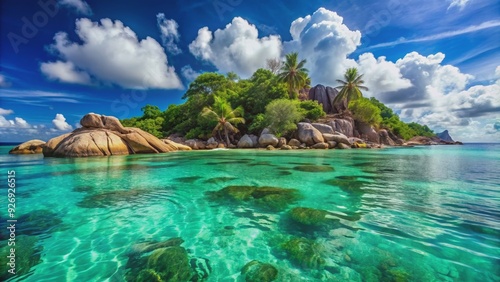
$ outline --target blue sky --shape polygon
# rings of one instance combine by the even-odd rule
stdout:
[[[500,2],[493,0],[402,1],[398,0],[369,1],[361,0],[337,1],[267,1],[232,0],[186,1],[113,1],[53,0],[27,1],[5,0],[0,3],[0,141],[23,141],[35,138],[46,140],[74,129],[83,115],[92,112],[124,118],[140,115],[142,105],[153,104],[165,110],[171,103],[182,103],[181,97],[189,84],[198,74],[205,71],[234,72],[245,78],[271,58],[282,58],[287,52],[299,52],[299,56],[307,60],[313,85],[319,83],[334,86],[347,67],[357,67],[365,76],[366,85],[371,89],[364,96],[374,96],[396,110],[405,121],[415,121],[428,125],[437,132],[448,128],[453,138],[465,141],[500,141]]]

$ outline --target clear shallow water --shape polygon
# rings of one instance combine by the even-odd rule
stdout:
[[[243,150],[194,152],[179,152],[157,155],[120,156],[101,158],[57,159],[34,156],[10,156],[6,154],[10,147],[0,147],[0,166],[6,182],[6,170],[16,170],[17,190],[17,216],[21,230],[16,234],[33,265],[27,274],[12,278],[8,281],[124,281],[131,249],[135,244],[147,241],[161,241],[180,236],[190,257],[208,260],[211,271],[208,281],[243,281],[239,271],[250,260],[272,263],[279,271],[278,281],[500,281],[500,145],[475,144],[462,146],[437,146],[380,150],[272,151]],[[206,192],[220,190],[228,185],[267,186],[297,189],[301,198],[276,211],[248,201],[212,201]],[[319,267],[300,263],[282,248],[283,244],[293,238],[306,238],[311,241],[324,261]],[[326,210],[330,221],[318,226],[305,226],[290,220],[289,211],[295,207],[305,207]],[[301,165],[333,167],[335,171],[311,172],[298,170]],[[2,185],[1,207],[7,207],[6,187]],[[0,225],[6,221],[6,214],[3,210]]]

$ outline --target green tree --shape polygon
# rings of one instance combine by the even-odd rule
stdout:
[[[308,79],[308,70],[304,66],[307,60],[298,61],[298,53],[294,52],[286,55],[286,59],[282,66],[278,75],[281,81],[285,82],[288,86],[289,96],[291,98],[297,98],[299,90],[306,86]]]
[[[350,101],[363,97],[361,90],[368,90],[368,88],[362,85],[365,82],[362,80],[363,74],[359,75],[356,68],[349,68],[344,75],[344,80],[337,80],[338,83],[343,84],[335,88],[340,89],[340,91],[333,101],[333,105],[337,105],[342,102],[343,108],[348,107]]]
[[[304,117],[310,120],[315,121],[322,117],[324,117],[326,114],[323,109],[322,105],[321,105],[316,101],[310,100],[306,100],[299,103],[299,107]]]
[[[373,125],[378,127],[382,121],[381,110],[368,99],[366,98],[362,98],[351,101],[349,104],[349,109],[353,114],[354,119],[365,123]]]
[[[303,117],[302,113],[298,110],[297,101],[293,101],[288,99],[279,99],[271,102],[266,106],[265,116],[266,122],[271,130],[279,137],[297,128],[297,122],[301,120]]]
[[[158,106],[149,105],[149,104],[141,108],[143,115],[141,118],[142,119],[154,119],[161,116],[163,114]]]
[[[201,115],[209,120],[218,122],[213,131],[214,133],[221,130],[224,130],[226,141],[226,146],[230,145],[228,132],[238,132],[238,129],[234,126],[241,123],[245,123],[245,120],[240,116],[243,115],[243,107],[238,107],[233,110],[230,104],[225,100],[215,96],[215,102],[213,107],[205,107],[202,111]]]

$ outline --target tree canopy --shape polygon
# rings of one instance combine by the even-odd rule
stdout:
[[[322,105],[312,100],[299,101],[296,94],[298,90],[303,88],[306,83],[311,83],[304,66],[305,60],[299,62],[297,53],[287,54],[286,60],[282,63],[278,75],[267,69],[257,69],[249,79],[241,79],[234,73],[230,72],[226,75],[209,72],[199,75],[189,86],[183,97],[184,103],[177,105],[171,104],[163,111],[156,105],[146,105],[142,108],[143,116],[121,120],[124,126],[138,127],[160,138],[175,134],[181,135],[188,139],[194,138],[207,139],[219,130],[223,131],[227,142],[231,134],[260,134],[263,128],[270,127],[279,135],[284,135],[294,130],[297,122],[305,119],[312,121],[325,117]],[[336,101],[350,102],[349,109],[356,120],[391,130],[405,140],[418,135],[429,136],[435,135],[427,126],[423,126],[416,123],[406,123],[400,120],[398,115],[392,110],[374,98],[367,99],[363,98],[360,89],[367,90],[363,85],[362,75],[358,74],[356,69],[348,69],[345,74],[345,80],[339,80],[343,85]],[[274,71],[278,71],[276,67],[277,61],[273,60]]]

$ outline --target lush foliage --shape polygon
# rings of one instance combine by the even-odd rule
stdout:
[[[312,121],[315,121],[322,117],[324,117],[326,114],[323,109],[322,105],[321,105],[316,101],[308,100],[306,100],[299,103],[299,110],[300,110],[304,117]]]
[[[366,98],[362,98],[351,101],[349,104],[349,109],[352,113],[355,120],[370,124],[378,127],[382,120],[381,114],[381,110],[368,99]]]
[[[291,53],[286,55],[286,59],[282,66],[278,75],[279,79],[287,84],[288,86],[289,95],[291,99],[298,97],[298,91],[308,84],[310,81],[307,74],[308,70],[304,66],[307,60],[298,61],[298,53]]]
[[[339,107],[339,109],[342,109],[349,105],[350,101],[361,98],[362,96],[361,90],[368,90],[368,88],[362,85],[364,82],[362,79],[363,75],[359,75],[356,68],[349,68],[344,75],[344,80],[338,80],[336,81],[342,85],[335,87],[338,89],[340,89],[340,91],[333,101],[333,105],[337,105],[339,104],[344,105]]]
[[[304,118],[313,121],[325,116],[322,105],[310,100],[301,101],[297,100],[297,93],[311,82],[304,67],[305,60],[299,61],[296,53],[288,54],[284,63],[276,59],[268,62],[269,69],[258,69],[249,79],[241,79],[234,72],[224,75],[216,73],[204,73],[197,77],[189,86],[183,97],[185,103],[178,105],[170,105],[164,112],[157,106],[147,105],[142,108],[143,116],[122,120],[123,126],[138,127],[160,138],[175,134],[181,135],[188,139],[194,138],[207,139],[213,136],[228,143],[231,135],[248,133],[258,135],[265,127],[269,127],[279,136],[292,132],[296,127],[296,123]],[[344,80],[339,80],[342,84],[340,94],[336,97],[337,102],[348,105],[354,119],[389,129],[406,140],[416,135],[435,136],[428,127],[413,123],[408,124],[400,120],[397,114],[374,98],[367,99],[363,98],[360,89],[367,89],[363,85],[362,75],[358,74],[356,69],[347,69]]]
[[[273,101],[266,106],[265,117],[266,122],[271,130],[279,137],[297,128],[297,124],[303,117],[303,116],[297,105],[297,101],[294,101],[286,99],[281,99]]]
[[[215,97],[215,101],[213,107],[205,107],[202,111],[201,116],[205,117],[209,120],[218,123],[213,130],[212,136],[217,132],[223,130],[226,140],[226,145],[230,145],[228,132],[235,132],[235,133],[239,131],[234,125],[245,123],[245,120],[239,116],[243,115],[243,108],[240,106],[233,110],[228,102],[222,98]]]
[[[122,120],[122,125],[128,127],[137,127],[159,138],[163,137],[162,127],[164,123],[164,118],[160,109],[157,106],[147,105],[141,109],[143,112],[143,116],[139,118],[134,118]]]
[[[397,135],[401,137],[406,140],[416,136],[425,136],[430,137],[435,136],[434,132],[425,125],[423,126],[419,124],[415,123],[410,123],[408,124],[400,120],[399,116],[393,112],[393,110],[389,108],[382,103],[373,97],[369,99],[372,104],[380,109],[380,118],[383,120],[379,123],[381,127],[389,129]]]

